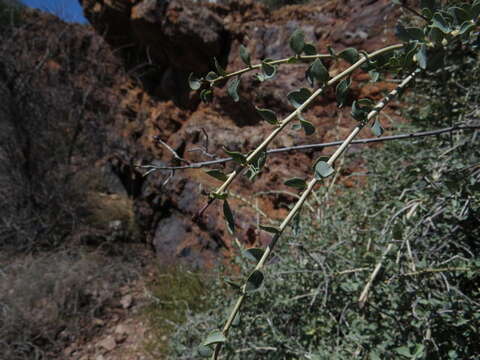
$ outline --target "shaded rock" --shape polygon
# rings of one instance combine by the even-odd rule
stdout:
[[[288,39],[295,28],[301,28],[309,41],[323,54],[330,45],[338,51],[353,45],[360,50],[371,51],[395,42],[392,25],[398,16],[389,0],[361,0],[315,1],[305,5],[287,6],[272,12],[256,1],[230,1],[226,4],[211,4],[181,0],[162,1],[134,0],[127,1],[81,0],[86,16],[96,29],[122,58],[128,70],[149,63],[149,75],[142,75],[142,87],[135,82],[116,82],[114,89],[122,94],[121,108],[113,117],[107,140],[112,166],[130,196],[134,197],[136,218],[147,238],[163,261],[176,261],[181,258],[197,265],[209,263],[214,258],[211,254],[220,251],[228,253],[231,239],[224,226],[221,204],[213,204],[201,219],[193,221],[195,214],[206,202],[204,194],[220,184],[197,168],[177,173],[157,172],[144,179],[135,165],[150,163],[155,160],[157,164],[179,164],[166,148],[152,141],[153,136],[159,136],[179,155],[193,162],[224,156],[223,147],[245,153],[258,145],[273,129],[260,119],[253,105],[275,109],[279,118],[286,116],[293,108],[285,99],[289,91],[305,86],[305,64],[280,66],[274,79],[259,84],[252,76],[254,72],[242,75],[239,91],[241,100],[235,104],[227,94],[225,87],[216,88],[214,102],[208,105],[200,104],[197,94],[188,90],[185,80],[189,71],[203,73],[214,69],[212,60],[215,56],[228,71],[245,67],[238,53],[241,44],[248,48],[255,64],[265,58],[285,58],[293,55],[288,45]],[[284,180],[293,176],[306,177],[311,175],[310,165],[319,153],[306,152],[271,156],[262,174],[253,184],[242,177],[232,187],[231,205],[236,214],[238,240],[251,244],[267,243],[270,237],[253,225],[260,219],[264,222],[283,217],[295,198],[285,194]],[[272,148],[335,140],[345,135],[352,124],[347,110],[336,108],[334,91],[328,90],[303,113],[314,125],[317,131],[307,139],[303,133],[289,129],[271,143]],[[377,99],[382,95],[381,90],[389,86],[383,83],[360,87],[357,82],[352,89],[352,94]],[[342,62],[324,61],[332,74],[337,74],[347,65]],[[361,84],[369,80],[364,75],[357,71],[353,77]],[[221,171],[228,172],[235,168],[232,163],[218,166]],[[278,193],[260,193],[274,188]]]

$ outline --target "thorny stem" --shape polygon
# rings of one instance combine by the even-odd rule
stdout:
[[[370,59],[382,54],[404,47],[404,44],[394,44],[396,45],[391,45],[368,54],[360,54],[361,58],[356,62],[344,71],[330,79],[324,86],[318,89],[301,105],[294,111],[284,119],[283,119],[278,127],[246,158],[246,163],[241,166],[229,174],[227,179],[214,193],[218,195],[223,194],[228,187],[247,165],[249,165],[262,152],[279,133],[317,97],[321,94],[326,87],[334,84],[341,79],[349,75]],[[210,201],[202,210],[202,212],[198,214],[200,216],[208,207],[214,201]]]
[[[331,155],[327,163],[332,166],[345,150],[362,128],[382,110],[390,100],[400,92],[415,76],[420,70],[415,70],[400,83],[397,88],[393,90],[372,109],[367,116],[366,120],[355,127],[347,138],[343,142],[341,146]],[[261,270],[264,266],[266,261],[273,250],[280,237],[285,229],[301,208],[307,198],[313,190],[315,186],[321,179],[314,177],[309,182],[305,190],[297,202],[283,221],[278,229],[278,232],[274,235],[270,244],[266,248],[261,258],[255,267],[254,271]],[[225,324],[222,330],[223,334],[226,336],[246,297],[245,284],[243,287],[243,292],[238,299]],[[217,360],[221,349],[222,343],[217,343],[212,356],[212,360]]]
[[[428,18],[421,14],[419,12],[405,4],[400,4],[401,7],[409,11],[414,14],[414,15],[423,19],[424,21],[429,22],[430,20]]]
[[[457,131],[477,129],[480,128],[480,125],[458,125],[434,130],[402,134],[372,138],[361,139],[352,141],[351,144],[365,144],[397,140],[408,139],[438,135]],[[149,169],[149,173],[153,170],[183,170],[193,168],[201,168],[233,161],[233,158],[229,157],[194,163],[188,165],[174,166],[142,165],[138,166],[140,168]],[[337,146],[342,144],[344,140],[322,143],[301,145],[271,149],[266,151],[267,154],[275,154],[287,152],[306,150],[320,150],[327,147]]]

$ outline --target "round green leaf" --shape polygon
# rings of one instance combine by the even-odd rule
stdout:
[[[202,344],[202,345],[199,346],[197,350],[200,357],[205,358],[211,357],[213,353],[213,349],[209,347]]]
[[[358,51],[354,48],[346,48],[339,53],[338,56],[346,61],[351,64],[353,64],[358,61],[360,56],[359,55]]]
[[[240,82],[240,76],[236,76],[238,77],[231,78],[227,84],[227,91],[234,101],[237,102],[239,101],[238,89]]]
[[[314,45],[310,43],[305,43],[303,50],[304,54],[307,55],[312,56],[317,54],[317,51]]]
[[[214,56],[214,64],[218,74],[222,75],[220,76],[225,76],[226,74],[226,72],[219,63],[217,59]]]
[[[188,79],[191,90],[199,90],[202,84],[202,78],[197,76],[193,73],[190,73],[189,77]]]
[[[223,211],[225,219],[227,226],[227,228],[231,234],[233,234],[235,230],[235,226],[234,217],[230,207],[227,201],[228,200],[224,200],[223,205]]]
[[[287,180],[283,183],[286,185],[300,190],[303,190],[307,188],[307,184],[306,183],[303,179],[299,178],[292,178]]]
[[[300,55],[302,52],[304,48],[305,43],[304,40],[304,32],[300,29],[296,29],[292,34],[289,40],[289,44],[291,49],[293,50],[296,55]]]
[[[384,130],[380,123],[378,119],[375,119],[375,120],[371,128],[373,134],[378,137],[382,135],[384,131]]]
[[[250,67],[251,65],[251,60],[250,55],[246,47],[242,45],[240,45],[240,57],[245,64]]]
[[[325,178],[329,176],[334,173],[334,169],[325,161],[320,160],[316,162],[315,167],[315,177],[318,179]]]
[[[310,135],[314,133],[315,132],[315,128],[312,123],[311,123],[308,121],[300,119],[300,123],[303,129],[304,130],[306,135]]]
[[[250,293],[248,292],[253,292],[259,289],[263,282],[264,278],[264,276],[262,272],[258,270],[254,270],[249,276],[245,285],[245,292]]]
[[[370,81],[372,82],[376,82],[378,81],[380,77],[380,73],[374,70],[371,70],[368,72],[371,79]]]
[[[244,250],[243,255],[249,260],[254,262],[258,262],[262,257],[264,253],[264,249],[258,248],[251,248]]]
[[[279,124],[278,123],[277,117],[274,111],[268,109],[264,109],[256,107],[255,108],[259,114],[262,118],[264,120],[273,125]]]
[[[317,58],[309,67],[307,70],[307,77],[310,81],[312,85],[316,79],[320,84],[324,84],[328,81],[330,77],[327,69],[319,58]]]
[[[218,78],[219,77],[218,74],[212,71],[208,73],[205,78],[207,79],[205,80],[212,81]]]
[[[309,89],[305,88],[301,88],[301,89],[293,91],[288,94],[287,93],[287,98],[294,107],[297,108],[301,106],[311,95],[311,91]]]
[[[236,162],[243,165],[246,161],[246,157],[242,154],[238,152],[233,151],[229,151],[228,149],[224,147],[223,149],[225,153],[231,157]]]
[[[276,66],[272,65],[271,65],[264,60],[262,63],[261,68],[264,78],[264,80],[266,80],[274,77],[276,73]]]
[[[364,122],[366,120],[368,113],[368,111],[364,108],[359,105],[357,101],[354,101],[352,104],[351,115],[354,119],[360,122]]]
[[[442,14],[438,12],[436,13],[435,13],[432,19],[432,27],[438,28],[441,31],[446,34],[450,33],[451,29],[446,20],[442,15]]]
[[[203,102],[207,103],[211,102],[213,98],[213,94],[212,90],[208,89],[203,89],[200,93],[200,98]]]
[[[427,49],[425,45],[423,44],[421,44],[415,56],[416,56],[417,61],[420,68],[425,69],[427,68]]]
[[[348,94],[350,85],[351,85],[351,80],[349,77],[348,79],[344,79],[339,82],[336,87],[336,97],[338,106],[341,107],[344,105],[347,99]]]
[[[211,169],[213,170],[207,170],[206,172],[208,175],[213,177],[221,181],[225,181],[228,179],[227,175],[226,175],[222,172],[221,171],[216,169]]]

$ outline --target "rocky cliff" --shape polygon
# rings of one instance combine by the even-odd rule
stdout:
[[[310,41],[323,53],[329,45],[339,50],[350,46],[369,51],[394,42],[391,25],[398,15],[388,0],[361,0],[313,1],[306,5],[287,6],[273,12],[255,1],[230,1],[223,5],[183,0],[160,1],[136,0],[80,0],[86,15],[93,26],[118,54],[127,69],[141,80],[141,87],[131,87],[122,95],[122,102],[129,112],[116,120],[115,131],[122,146],[115,153],[115,166],[123,171],[125,179],[134,176],[135,199],[138,219],[159,254],[200,257],[194,254],[228,248],[230,243],[219,208],[213,206],[198,223],[191,220],[194,214],[207,201],[202,192],[213,190],[218,183],[204,174],[202,170],[194,169],[173,173],[155,173],[143,179],[134,165],[154,162],[166,164],[174,162],[172,154],[151,140],[157,135],[184,158],[192,162],[206,160],[212,155],[219,157],[223,156],[222,146],[245,152],[260,142],[271,129],[258,118],[253,105],[277,109],[279,115],[286,115],[291,108],[285,100],[287,92],[304,85],[305,64],[280,67],[276,79],[260,84],[245,75],[240,90],[241,101],[234,103],[226,94],[225,89],[217,89],[213,104],[205,105],[199,102],[198,96],[186,87],[189,72],[203,73],[214,69],[213,57],[229,70],[242,68],[238,47],[243,43],[255,59],[289,57],[291,53],[288,47],[288,38],[295,28],[301,27]],[[286,194],[283,181],[290,177],[308,174],[312,159],[319,154],[298,153],[271,157],[262,176],[253,184],[243,178],[232,188],[239,227],[238,238],[250,244],[269,241],[264,234],[259,233],[255,225],[258,214],[252,205],[258,206],[270,218],[260,220],[264,223],[283,215],[294,198]],[[273,147],[325,141],[341,137],[351,124],[348,115],[335,107],[333,93],[328,93],[306,111],[306,116],[316,127],[316,133],[307,138],[301,133],[289,130],[274,142]],[[365,84],[355,90],[363,96],[378,98],[387,84]],[[341,64],[329,64],[331,74],[340,71]],[[357,73],[357,80],[366,80],[365,74]],[[274,189],[281,192],[265,194]]]
[[[214,56],[228,71],[243,67],[238,52],[241,43],[248,48],[254,62],[264,58],[290,57],[288,38],[294,29],[300,27],[319,52],[325,52],[328,44],[338,50],[351,46],[368,51],[395,42],[391,26],[398,14],[388,0],[360,0],[312,1],[307,5],[286,6],[273,12],[257,2],[249,0],[234,0],[219,4],[186,0],[153,1],[149,0],[79,0],[96,34],[88,26],[66,25],[57,20],[41,18],[31,22],[34,36],[46,39],[52,31],[64,37],[75,61],[44,60],[39,52],[38,61],[43,82],[67,81],[79,91],[72,99],[85,102],[82,129],[90,143],[89,163],[96,162],[108,179],[107,194],[125,194],[133,199],[136,219],[142,233],[163,259],[187,258],[190,263],[201,265],[215,260],[219,251],[229,252],[232,237],[226,232],[220,207],[214,205],[197,221],[192,220],[193,216],[207,201],[205,194],[220,184],[199,169],[171,172],[157,172],[143,178],[140,164],[178,164],[169,150],[152,140],[157,136],[191,163],[224,156],[222,146],[247,153],[272,130],[259,117],[253,106],[275,108],[280,117],[292,110],[285,100],[287,92],[305,85],[304,78],[305,64],[281,66],[275,79],[260,84],[251,77],[244,76],[239,92],[241,99],[235,104],[222,88],[217,88],[213,103],[206,105],[200,102],[198,94],[190,91],[187,85],[188,74],[192,71],[201,74],[214,68]],[[242,178],[232,189],[232,205],[237,215],[238,240],[251,245],[268,242],[269,238],[256,227],[257,222],[268,223],[284,215],[294,198],[282,182],[290,177],[311,174],[310,165],[318,153],[305,152],[271,156],[262,175],[254,183]],[[316,128],[316,132],[307,138],[302,132],[289,130],[273,142],[272,147],[289,146],[337,139],[346,133],[352,123],[347,113],[336,108],[333,92],[328,92],[304,113]],[[354,75],[362,84],[353,91],[377,99],[388,84],[367,82],[368,77],[360,72]],[[344,64],[328,63],[330,73],[337,73]],[[229,170],[232,164],[221,165]],[[352,170],[345,167],[343,174]]]

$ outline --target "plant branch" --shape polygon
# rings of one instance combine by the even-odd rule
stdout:
[[[332,55],[328,54],[319,54],[315,55],[303,55],[295,57],[291,57],[267,62],[264,63],[271,65],[277,65],[287,63],[293,59],[300,60],[300,61],[305,60],[305,61],[319,59],[332,58]],[[262,63],[252,65],[246,68],[241,69],[231,73],[229,73],[209,81],[212,88],[216,83],[231,77],[237,76],[256,69],[261,69]]]
[[[261,152],[266,150],[267,147],[276,136],[297,116],[317,97],[322,93],[327,86],[331,86],[341,79],[349,75],[370,59],[388,52],[404,47],[404,44],[395,44],[375,51],[370,54],[362,53],[360,59],[344,71],[330,79],[325,85],[315,91],[310,97],[288,116],[282,120],[278,127],[246,158],[245,164],[241,165],[240,167],[229,174],[227,180],[213,193],[217,195],[222,195],[228,187],[247,165],[251,164]],[[202,212],[205,211],[212,202],[209,202]]]
[[[393,90],[372,109],[364,122],[359,123],[336,151],[327,161],[328,165],[333,165],[342,154],[362,128],[382,110],[391,99],[399,93],[415,76],[420,70],[415,70],[400,83],[397,88]],[[278,228],[278,232],[274,235],[270,244],[266,248],[261,258],[255,267],[254,271],[260,270],[264,267],[265,263],[272,252],[282,233],[302,207],[308,196],[312,193],[315,186],[321,179],[314,177],[309,181],[306,189],[302,194],[300,198]],[[242,294],[238,299],[225,325],[222,330],[223,334],[226,336],[246,297],[246,282]],[[221,349],[222,343],[217,343],[212,356],[212,360],[217,360]]]
[[[445,133],[475,129],[479,129],[480,125],[458,125],[460,126],[455,126],[428,131],[418,132],[387,136],[382,137],[353,140],[350,144],[358,144],[362,145],[372,143],[416,138],[439,135]],[[161,170],[183,170],[193,168],[201,168],[233,161],[233,158],[229,157],[208,161],[193,163],[181,166],[168,166],[146,165],[141,165],[137,167],[148,169]],[[311,150],[321,150],[324,148],[337,146],[343,143],[343,139],[339,141],[335,141],[323,143],[299,145],[295,146],[278,148],[265,151],[268,155],[294,151]]]

